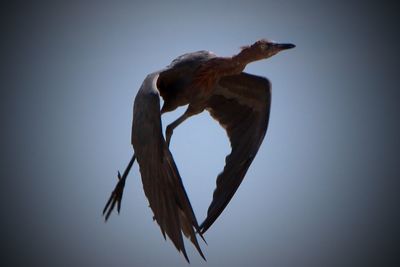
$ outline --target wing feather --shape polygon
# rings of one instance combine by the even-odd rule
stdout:
[[[182,252],[188,262],[189,261],[186,253],[182,236],[182,232],[189,238],[204,259],[204,256],[198,243],[195,232],[199,232],[199,227],[172,155],[165,142],[162,131],[160,108],[160,97],[156,85],[158,73],[154,73],[147,76],[142,85],[135,99],[133,116],[132,131],[132,143],[140,169],[144,191],[154,215],[154,219],[159,225],[165,239],[166,234],[174,244],[178,251]]]
[[[231,143],[231,153],[225,158],[225,166],[223,170],[218,176],[216,182],[216,188],[213,194],[213,199],[208,210],[207,217],[204,222],[200,225],[201,233],[206,232],[219,216],[232,198],[242,181],[260,146],[267,130],[269,118],[271,98],[271,86],[269,80],[265,78],[244,73],[241,74],[222,78],[219,82],[216,88],[215,93],[208,102],[207,109],[213,118],[217,120],[226,131]]]

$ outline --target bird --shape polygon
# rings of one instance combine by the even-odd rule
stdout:
[[[242,47],[239,53],[230,57],[219,57],[212,52],[203,50],[182,55],[176,58],[165,68],[147,75],[134,99],[131,139],[134,153],[123,174],[117,173],[118,181],[103,210],[106,222],[116,205],[119,214],[126,178],[136,158],[138,163],[144,191],[154,215],[153,218],[158,224],[165,240],[167,235],[178,251],[189,261],[183,241],[182,233],[192,242],[202,258],[206,260],[196,237],[197,233],[205,242],[204,234],[216,220],[231,200],[244,178],[262,143],[268,127],[271,103],[271,82],[266,78],[244,72],[246,65],[252,62],[268,58],[284,50],[292,49],[296,45],[289,43],[279,43],[265,39],[261,39],[250,45]],[[225,129],[231,145],[231,153],[225,157],[225,166],[216,179],[216,188],[205,219],[199,226],[178,170],[169,147],[174,130],[187,119],[206,110]],[[165,138],[163,134],[161,116],[187,104],[187,111],[166,127]],[[160,96],[164,102],[160,109]]]

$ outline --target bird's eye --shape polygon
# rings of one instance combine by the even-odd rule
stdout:
[[[261,49],[265,50],[266,49],[268,48],[268,45],[264,43],[260,45]]]

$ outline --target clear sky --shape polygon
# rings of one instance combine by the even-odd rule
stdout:
[[[144,195],[136,163],[127,182],[120,216],[114,214],[106,224],[100,213],[116,181],[117,170],[123,171],[133,152],[130,142],[133,99],[145,76],[164,67],[180,54],[205,49],[226,57],[237,53],[240,46],[250,44],[261,38],[293,43],[297,46],[270,59],[249,65],[245,71],[270,78],[273,89],[270,124],[266,137],[240,188],[225,211],[205,235],[208,245],[201,243],[207,262],[203,261],[188,241],[186,247],[193,266],[386,266],[398,259],[398,220],[399,134],[398,48],[399,42],[395,5],[362,1],[143,1],[58,1],[17,3],[2,3],[2,75],[0,117],[2,122],[1,155],[2,254],[0,261],[6,266],[188,266],[169,240],[164,241]],[[199,222],[203,221],[214,190],[216,176],[223,169],[225,155],[230,151],[225,131],[206,113],[192,118],[174,131],[171,148]],[[178,117],[184,108],[163,117],[164,125]]]

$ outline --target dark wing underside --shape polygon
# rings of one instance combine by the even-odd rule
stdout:
[[[159,225],[164,238],[166,233],[174,244],[176,248],[184,254],[185,258],[189,261],[186,253],[182,236],[182,232],[188,237],[195,246],[203,258],[204,258],[196,237],[199,227],[190,203],[184,188],[177,168],[171,153],[167,146],[162,133],[159,92],[156,87],[156,82],[159,74],[155,73],[147,76],[140,89],[135,99],[132,129],[132,142],[140,169],[144,191],[154,215],[154,219]]]
[[[222,212],[232,198],[242,181],[260,146],[265,135],[267,129],[269,118],[271,98],[271,89],[270,82],[265,78],[244,73],[237,75],[224,77],[219,82],[216,88],[215,93],[209,100],[207,109],[213,118],[217,120],[226,131],[230,140],[232,151],[226,158],[226,163],[224,169],[218,176],[216,182],[217,186],[214,192],[212,202],[209,207],[207,217],[204,222],[200,225],[201,233],[205,233]]]

